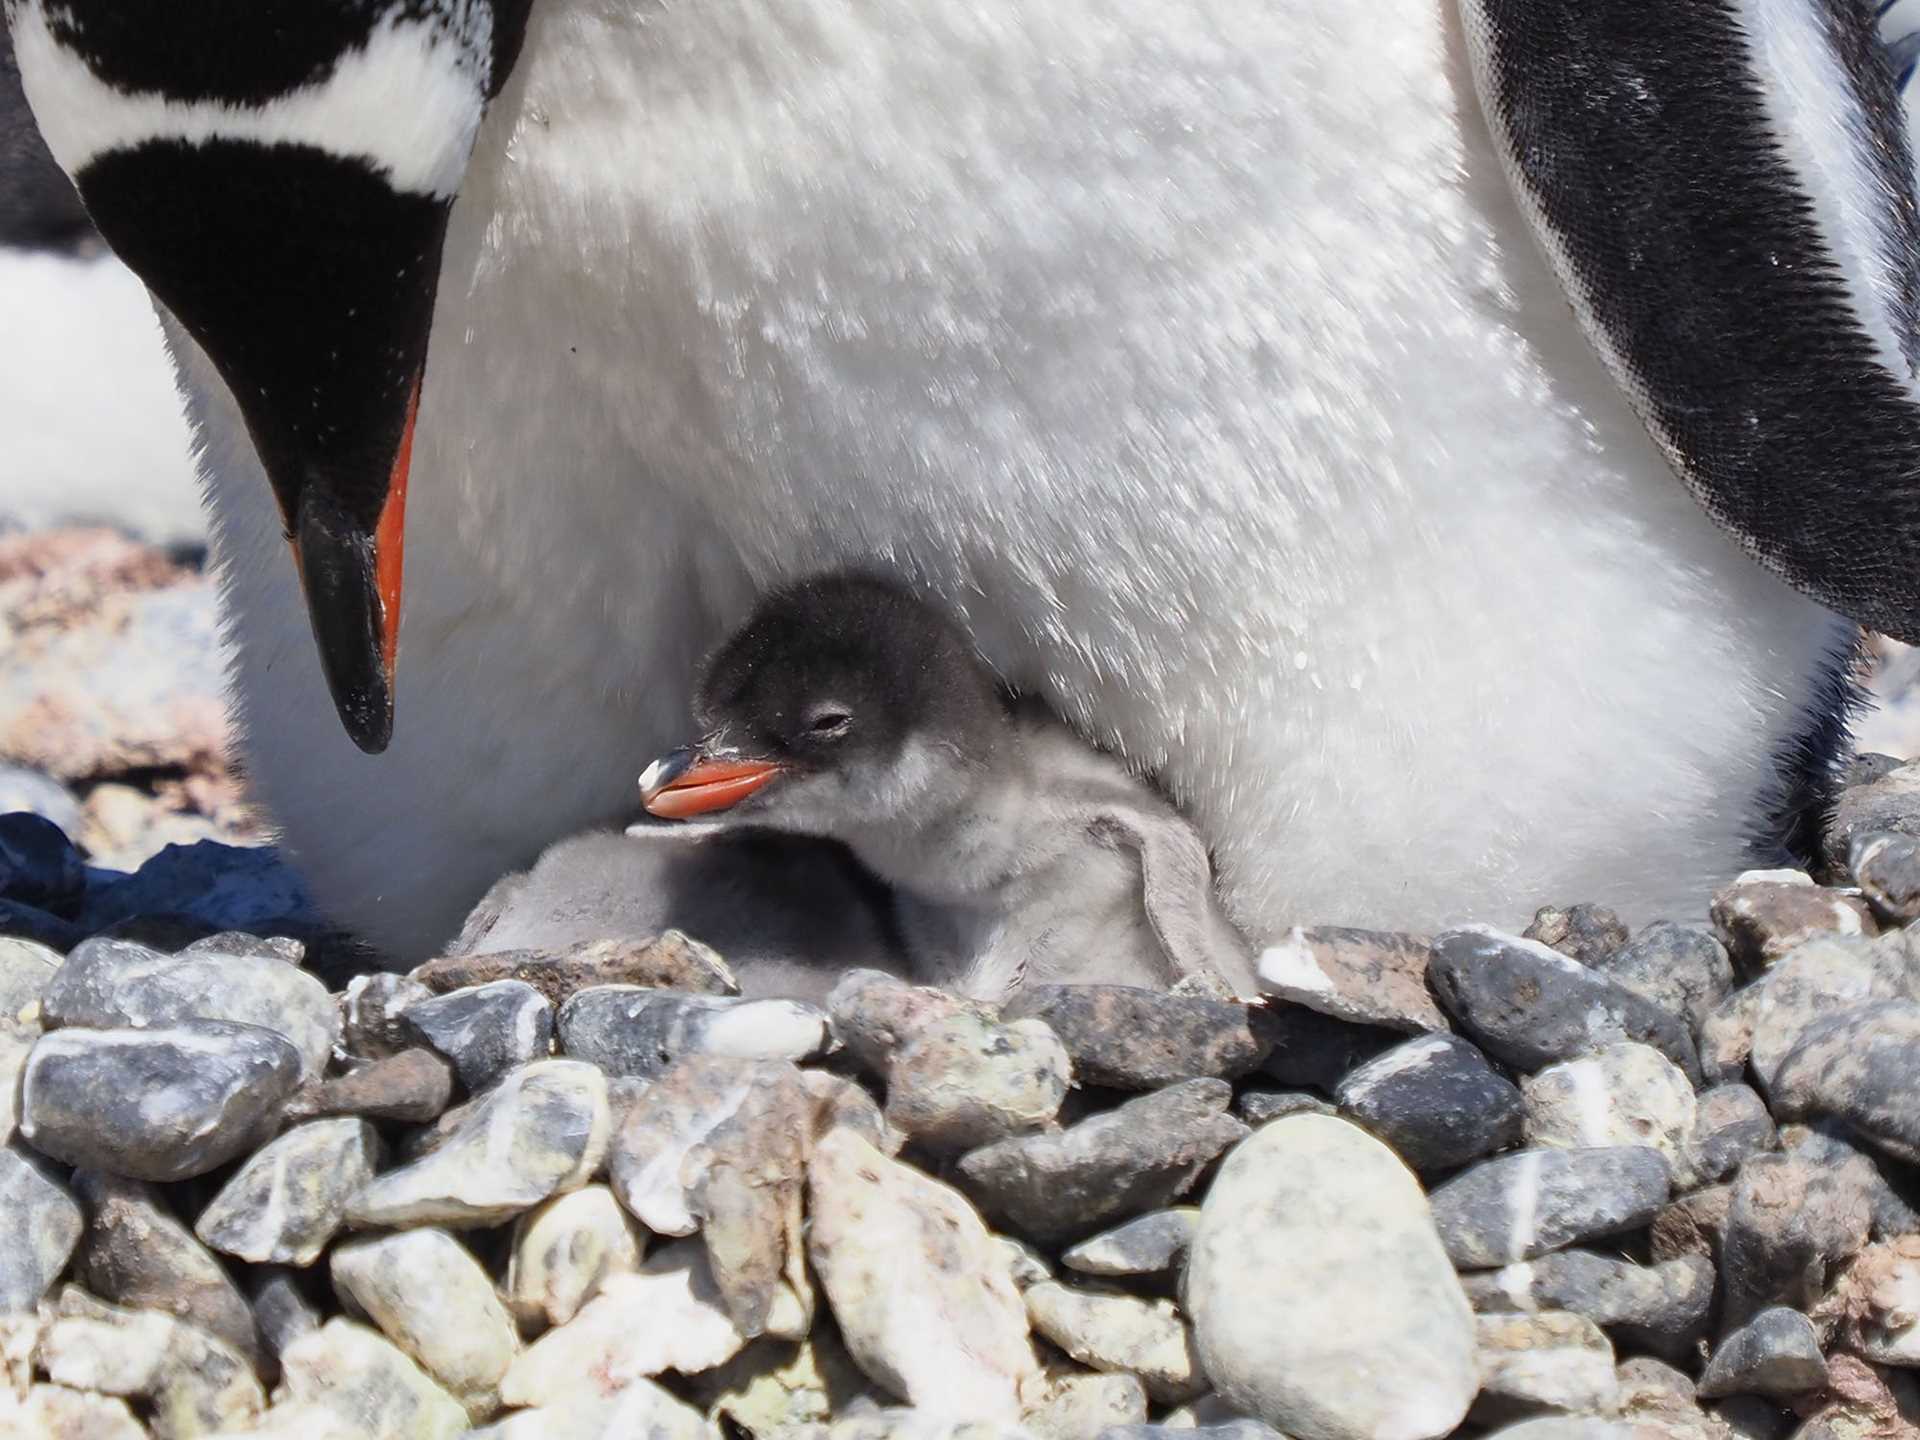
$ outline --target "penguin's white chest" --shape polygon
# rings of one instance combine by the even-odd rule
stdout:
[[[496,873],[557,834],[625,807],[639,763],[679,735],[693,662],[767,580],[848,560],[882,559],[963,611],[991,660],[1169,785],[1215,845],[1232,910],[1257,936],[1296,922],[1420,926],[1467,916],[1510,923],[1546,900],[1611,900],[1638,916],[1698,905],[1712,879],[1738,868],[1772,758],[1808,703],[1811,674],[1843,628],[1760,573],[1696,511],[1588,351],[1507,195],[1440,4],[1240,0],[1007,0],[933,9],[899,0],[787,0],[632,11],[545,0],[454,215],[416,447],[396,743],[380,760],[357,756],[332,725],[282,556],[234,573],[255,770],[325,895],[394,943],[426,945]],[[271,508],[250,456],[214,456],[215,491],[230,533],[270,552]]]

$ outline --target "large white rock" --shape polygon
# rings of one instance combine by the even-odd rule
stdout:
[[[337,1318],[293,1343],[282,1355],[284,1404],[291,1402],[333,1412],[365,1440],[451,1440],[469,1426],[466,1411],[407,1356],[370,1328]]]
[[[1186,1303],[1207,1375],[1226,1400],[1299,1440],[1429,1440],[1453,1430],[1465,1415],[1478,1385],[1474,1320],[1466,1297],[1439,1239],[1418,1181],[1386,1146],[1344,1120],[1304,1113],[1270,1122],[1230,1152],[1202,1207],[1186,1275]]]
[[[523,1324],[552,1326],[567,1323],[610,1275],[630,1273],[639,1267],[642,1241],[610,1190],[602,1185],[590,1185],[580,1190],[552,1199],[516,1222],[504,1291],[509,1305]]]

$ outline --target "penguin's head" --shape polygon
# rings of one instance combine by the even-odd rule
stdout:
[[[641,778],[643,803],[657,817],[679,819],[729,810],[740,823],[852,840],[878,825],[923,821],[959,801],[993,759],[1005,730],[1005,706],[996,679],[957,623],[890,582],[861,575],[835,575],[801,582],[766,596],[746,623],[709,658],[698,687],[695,718],[705,732],[702,741],[656,761]]]
[[[487,106],[505,82],[519,51],[531,0],[215,0],[176,6],[153,0],[4,0],[25,93],[51,152],[75,184],[100,233],[216,367],[238,404],[281,510],[330,689],[348,733],[367,752],[382,751],[391,735],[405,500],[413,419],[422,382],[445,228]]]

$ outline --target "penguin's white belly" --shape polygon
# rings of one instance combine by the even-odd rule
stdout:
[[[561,833],[629,809],[640,764],[682,734],[693,663],[769,579],[879,556],[964,611],[990,659],[1167,784],[1214,843],[1230,908],[1257,938],[1299,921],[1420,927],[1468,917],[1513,924],[1542,901],[1604,900],[1636,917],[1698,911],[1712,881],[1740,867],[1777,746],[1798,728],[1816,666],[1847,630],[1764,574],[1696,510],[1590,353],[1508,195],[1439,1],[1001,0],[941,8],[900,0],[741,0],[644,11],[544,0],[454,215],[414,456],[395,743],[378,759],[354,751],[328,705],[267,492],[227,396],[194,355],[185,359],[214,415],[211,469],[242,653],[238,677],[256,778],[325,902],[410,959],[449,933],[484,886]]]

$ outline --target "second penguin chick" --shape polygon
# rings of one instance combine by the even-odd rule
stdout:
[[[902,935],[918,978],[978,999],[999,1000],[1030,984],[1105,982],[1166,988],[1188,977],[1217,978],[1241,995],[1255,994],[1247,944],[1218,908],[1208,853],[1193,828],[1147,785],[1038,705],[1012,702],[956,622],[895,584],[857,574],[803,580],[769,595],[707,662],[695,699],[702,740],[655,762],[640,779],[646,809],[664,819],[723,814],[729,822],[840,840],[894,890]]]

